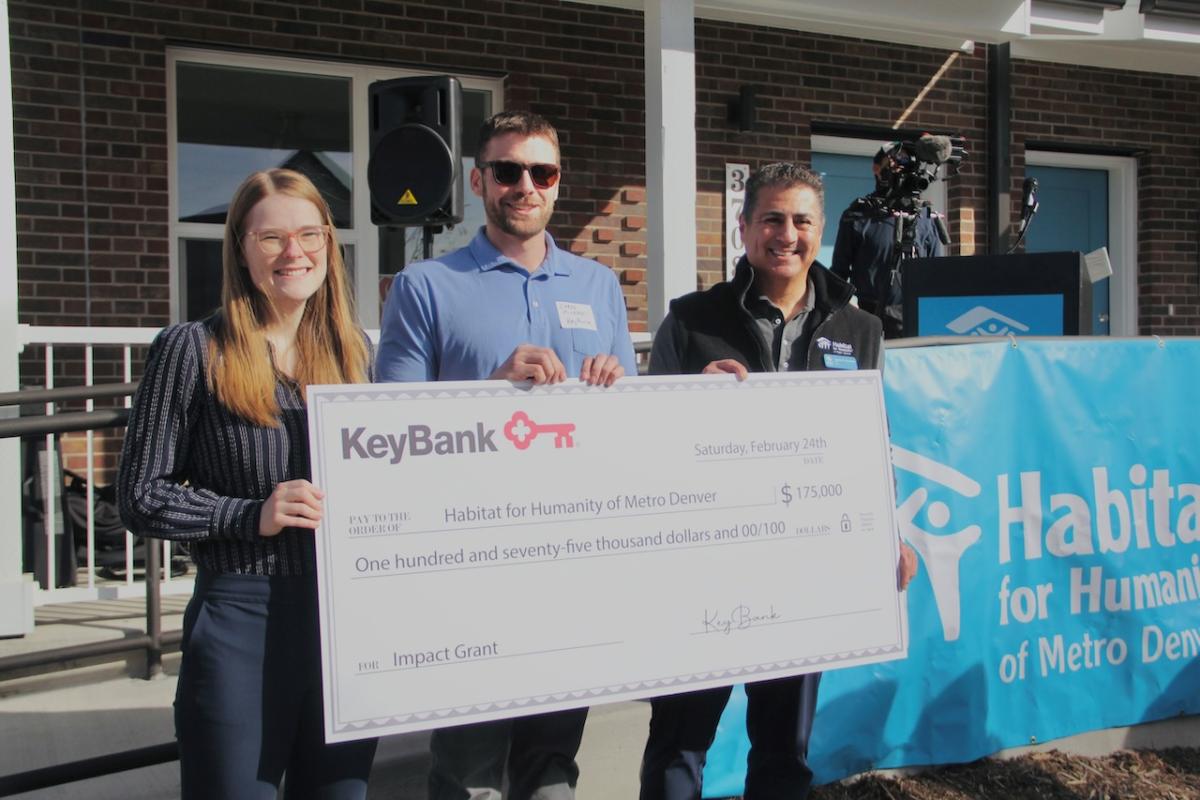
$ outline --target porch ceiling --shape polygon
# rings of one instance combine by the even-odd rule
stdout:
[[[1195,18],[1139,13],[1140,0],[1126,0],[1123,8],[1105,8],[1118,3],[1095,0],[924,0],[920,3],[906,3],[893,0],[695,0],[696,17],[945,49],[969,48],[974,43],[1012,43],[1012,57],[1173,74],[1200,75],[1200,8]],[[593,4],[641,10],[650,0],[582,0]]]

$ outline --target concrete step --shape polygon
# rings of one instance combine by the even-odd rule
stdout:
[[[145,601],[142,597],[116,600],[102,600],[45,605],[35,609],[35,629],[25,636],[0,640],[0,657],[41,653],[84,644],[114,641],[146,634]],[[146,672],[144,651],[132,651],[126,654],[72,659],[54,664],[31,667],[0,675],[0,697],[34,691],[44,691],[125,677],[143,677]],[[179,631],[189,595],[165,595],[162,599],[162,632]]]
[[[0,680],[0,776],[174,741],[172,706],[180,657],[177,652],[163,655],[164,674],[147,682],[141,653],[101,661],[85,660],[51,669],[33,669],[21,677]],[[636,797],[638,771],[649,718],[648,703],[622,703],[592,708],[579,757],[581,772],[577,800],[607,800]],[[35,652],[144,634],[145,604],[142,598],[47,605],[35,609],[36,629],[25,637],[0,640],[0,656]],[[178,763],[174,762],[19,795],[24,800],[155,800],[179,796]],[[379,746],[368,794],[369,800],[425,800],[428,759],[428,733],[386,737]],[[180,629],[188,595],[163,596],[163,631]]]

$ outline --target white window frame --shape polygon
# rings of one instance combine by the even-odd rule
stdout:
[[[207,223],[178,222],[177,92],[176,83],[177,64],[188,63],[345,78],[351,79],[352,212],[353,228],[338,228],[339,241],[354,248],[356,304],[360,323],[365,329],[379,326],[379,245],[378,228],[370,221],[370,200],[367,188],[367,170],[369,155],[368,88],[373,81],[430,74],[435,70],[419,71],[373,65],[359,65],[299,58],[176,47],[169,47],[166,54],[167,78],[169,261],[170,314],[172,323],[183,320],[185,312],[182,301],[182,267],[179,243],[181,239],[221,240],[224,226]],[[492,114],[503,109],[503,79],[456,75],[464,89],[489,91],[492,96]]]
[[[824,135],[812,135],[810,149],[813,154],[820,153],[826,154],[862,156],[873,158],[880,148],[886,148],[896,140],[880,140]],[[922,194],[922,198],[931,202],[935,211],[947,214],[947,194],[944,167],[939,169],[939,180],[930,185]],[[826,219],[832,219],[836,222],[844,209],[826,209]]]
[[[1109,335],[1127,337],[1138,336],[1137,303],[1137,275],[1139,270],[1137,256],[1137,161],[1132,157],[1097,155],[1026,149],[1025,155],[1026,165],[1102,170],[1108,172],[1108,227],[1110,258],[1117,267],[1109,281]],[[1035,218],[1032,225],[1038,224]]]

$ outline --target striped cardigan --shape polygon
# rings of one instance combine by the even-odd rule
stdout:
[[[134,399],[120,463],[117,490],[120,513],[127,527],[137,535],[187,542],[197,565],[216,572],[284,576],[315,573],[315,545],[311,529],[287,528],[275,537],[261,537],[258,532],[261,506],[279,482],[311,477],[306,409],[300,387],[283,377],[276,382],[275,396],[281,411],[279,427],[263,427],[246,421],[219,404],[206,379],[213,318],[165,327],[151,346],[143,379]]]

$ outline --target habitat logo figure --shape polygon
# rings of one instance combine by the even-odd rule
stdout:
[[[961,602],[959,564],[964,552],[979,541],[982,531],[978,524],[971,524],[951,533],[937,534],[916,524],[917,517],[923,510],[930,525],[940,531],[950,524],[950,507],[942,501],[929,502],[929,487],[921,486],[900,503],[897,509],[897,519],[901,534],[920,555],[930,580],[945,640],[956,641],[960,633]],[[977,498],[982,490],[979,483],[953,468],[909,450],[893,445],[892,452],[893,465],[953,491],[965,498]]]
[[[979,304],[945,325],[953,333],[961,335],[990,336],[1002,336],[1010,334],[1027,333],[1031,330],[1029,326],[1013,318]]]

